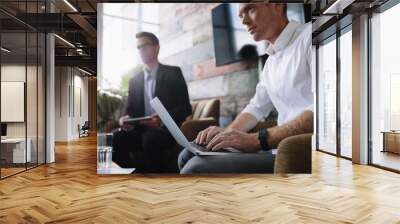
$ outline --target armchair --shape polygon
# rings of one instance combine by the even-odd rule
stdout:
[[[274,165],[274,173],[311,173],[312,154],[311,153],[311,143],[312,133],[307,133],[288,137],[284,139],[279,143]],[[268,119],[263,122],[259,122],[256,127],[249,132],[257,132],[263,128],[267,128],[275,126],[277,124],[275,119]]]

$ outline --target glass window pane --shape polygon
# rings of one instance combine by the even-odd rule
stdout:
[[[0,105],[1,115],[2,131],[0,164],[1,170],[1,178],[23,171],[45,161],[45,92],[45,80],[44,76],[45,70],[45,35],[38,33],[34,28],[30,28],[22,25],[14,19],[0,12],[0,17],[8,21],[7,24],[3,24],[0,34],[1,54],[1,107]],[[18,13],[43,13],[45,9],[45,0],[36,1],[10,1],[0,3],[1,6],[6,6]]]
[[[157,37],[159,33],[159,26],[157,25],[155,25],[143,23],[142,26],[141,32],[142,31],[144,31],[154,33]]]
[[[29,151],[26,150],[26,124],[24,115],[25,111],[25,103],[24,103],[26,80],[26,32],[21,32],[19,33],[1,33],[1,47],[8,50],[7,51],[1,50],[1,105],[1,122],[3,125],[5,130],[2,134],[1,147],[1,154],[2,178],[25,170],[26,157],[30,160]]]
[[[102,44],[99,44],[98,48],[100,64],[101,65],[98,69],[98,83],[97,87],[98,91],[98,105],[107,101],[109,95],[115,96],[115,100],[124,105],[127,98],[128,92],[129,81],[136,70],[142,69],[143,65],[140,59],[136,44],[136,35],[138,32],[145,31],[153,33],[159,37],[159,21],[158,12],[159,4],[151,3],[123,3],[115,7],[115,3],[102,3],[99,12],[99,18],[102,18],[98,25],[99,38]],[[105,125],[107,123],[117,122],[118,114],[123,113],[121,107],[115,107],[113,113],[115,116],[110,117],[103,114],[98,114],[98,131],[103,131],[107,129]],[[137,16],[132,16],[133,13]]]
[[[319,46],[318,51],[318,101],[319,99],[318,106],[318,149],[332,153],[336,153],[336,40],[333,40],[323,45]]]
[[[132,20],[137,20],[138,18],[138,4],[115,3],[114,3],[110,4],[103,4],[104,15],[110,17],[123,19]]]
[[[142,17],[142,21],[145,22],[153,24],[159,24],[159,18],[158,14],[159,9],[158,4],[150,3],[143,3],[141,4],[142,14],[141,12]]]
[[[27,35],[27,71],[26,92],[27,90],[26,99],[27,108],[26,106],[27,120],[27,141],[28,151],[30,151],[27,166],[28,168],[33,167],[37,165],[37,160],[38,156],[37,151],[37,114],[37,92],[37,79],[38,69],[37,65],[38,61],[38,48],[37,50],[38,42],[38,36],[36,32],[28,32]]]
[[[399,109],[400,81],[400,64],[398,58],[398,52],[400,52],[400,34],[395,27],[398,27],[398,21],[400,21],[400,3],[384,12],[373,16],[371,20],[372,32],[372,74],[371,81],[372,95],[371,99],[372,141],[372,163],[398,170],[400,170],[400,113]]]
[[[341,142],[341,155],[351,158],[352,156],[352,34],[351,30],[340,37],[340,95],[340,118],[341,122],[340,126],[341,134],[340,138]]]
[[[46,43],[45,34],[39,33],[38,57],[39,62],[38,65],[38,77],[37,82],[38,80],[38,141],[37,145],[38,149],[38,164],[42,164],[45,163],[45,106],[45,62],[46,58],[45,45]]]
[[[116,4],[120,7],[115,8],[114,3],[110,4],[105,3],[103,6],[104,12],[102,29],[98,32],[102,32],[102,41],[104,44],[99,47],[102,52],[102,56],[101,69],[102,73],[99,77],[99,88],[106,89],[120,89],[123,75],[130,74],[137,65],[138,61],[136,49],[136,40],[135,35],[138,30],[138,26],[137,19],[133,19],[131,15],[137,10],[137,4]],[[114,14],[118,8],[118,16],[112,16],[107,13],[111,6],[114,11]]]

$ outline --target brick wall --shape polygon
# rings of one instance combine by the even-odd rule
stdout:
[[[197,100],[211,98],[219,98],[221,101],[221,117],[220,122],[223,126],[229,123],[245,106],[254,94],[256,85],[258,81],[258,72],[256,64],[247,62],[240,62],[224,66],[216,67],[215,62],[212,27],[211,14],[211,10],[220,3],[186,3],[182,4],[170,3],[164,3],[160,5],[159,13],[160,23],[160,42],[161,46],[160,57],[161,62],[167,64],[180,66],[188,84],[190,99],[194,101]]]

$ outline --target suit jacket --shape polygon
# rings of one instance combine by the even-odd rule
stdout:
[[[179,127],[184,120],[185,120],[187,116],[191,115],[192,111],[191,105],[189,101],[187,86],[181,70],[179,67],[165,65],[159,64],[158,70],[156,76],[155,93],[155,97],[158,97],[172,117]],[[141,71],[132,77],[129,82],[129,88],[126,112],[130,117],[140,117],[144,116],[144,71]]]

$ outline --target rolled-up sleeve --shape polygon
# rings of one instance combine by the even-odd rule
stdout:
[[[256,88],[256,92],[252,99],[250,101],[248,105],[243,109],[242,113],[248,113],[252,115],[259,121],[264,118],[267,117],[273,108],[273,105],[268,94],[266,87],[262,82],[258,83]]]

